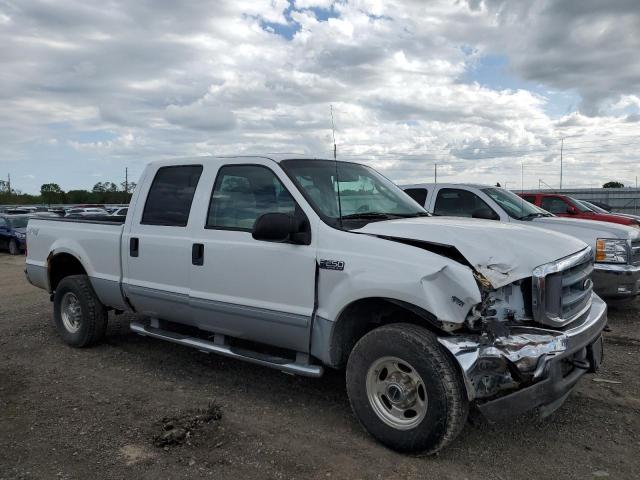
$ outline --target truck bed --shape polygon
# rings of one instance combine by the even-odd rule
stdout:
[[[122,276],[121,253],[121,241],[125,217],[102,217],[65,218],[43,217],[34,217],[29,220],[27,231],[27,244],[28,256],[26,262],[27,274],[30,282],[36,286],[51,291],[48,269],[49,263],[55,256],[62,254],[71,255],[80,262],[88,275],[99,298],[106,305],[114,307],[126,307],[122,296],[120,286]]]

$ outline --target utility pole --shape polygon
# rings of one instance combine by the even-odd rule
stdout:
[[[125,193],[128,193],[128,169],[129,168],[125,167]]]
[[[12,191],[11,188],[11,184],[10,173],[8,173],[8,177],[7,186],[8,192],[10,195]]]
[[[561,140],[560,159],[560,189],[562,189],[563,179],[563,145],[564,137],[562,137]]]
[[[437,163],[434,163],[434,184],[437,184]]]
[[[521,193],[524,193],[524,163],[522,160],[521,165]]]

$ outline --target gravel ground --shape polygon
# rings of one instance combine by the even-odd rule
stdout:
[[[435,457],[400,455],[386,449],[367,436],[351,413],[344,386],[344,373],[331,371],[320,379],[299,378],[257,366],[134,335],[128,332],[129,316],[111,317],[107,341],[100,346],[83,350],[73,349],[61,343],[52,325],[52,310],[47,293],[30,286],[23,276],[24,258],[0,254],[0,479],[29,478],[56,479],[189,478],[243,479],[412,478],[457,479],[640,478],[640,327],[638,320],[640,302],[610,311],[611,332],[606,334],[605,364],[598,374],[584,377],[563,407],[545,421],[526,416],[503,424],[469,423],[455,443]]]

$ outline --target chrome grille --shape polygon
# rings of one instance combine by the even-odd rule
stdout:
[[[634,265],[640,265],[640,240],[634,240],[631,244],[631,263]]]
[[[590,247],[580,252],[559,260],[536,268],[533,273],[532,306],[534,320],[543,324],[556,327],[561,327],[572,322],[584,314],[590,308],[593,286],[591,278],[593,270],[593,255]]]

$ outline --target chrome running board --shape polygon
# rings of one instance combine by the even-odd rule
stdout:
[[[198,338],[151,326],[147,326],[137,322],[132,322],[129,329],[138,334],[171,342],[197,349],[205,353],[214,353],[277,369],[283,372],[310,377],[320,377],[323,373],[323,367],[309,363],[309,356],[298,352],[295,361],[286,358],[269,355],[228,345],[225,336],[216,334],[213,342]]]

